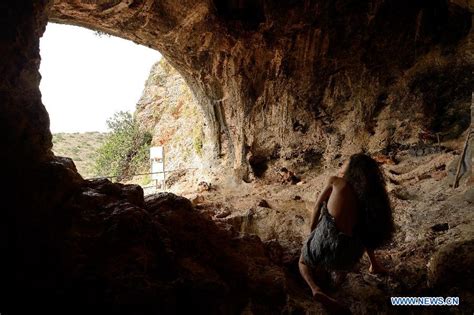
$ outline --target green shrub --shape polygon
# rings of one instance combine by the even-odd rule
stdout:
[[[64,135],[61,133],[56,133],[58,134],[53,134],[53,144],[63,141],[64,141]]]
[[[202,157],[203,149],[203,133],[202,126],[198,124],[199,125],[196,125],[193,131],[193,146],[195,151],[198,156]]]
[[[114,114],[115,115],[107,120],[107,125],[110,131],[105,140],[104,144],[98,149],[95,166],[95,170],[98,176],[117,176],[117,181],[119,181],[131,179],[133,174],[139,173],[148,170],[149,160],[149,149],[152,139],[152,135],[148,132],[140,130],[136,121],[131,113],[121,111]]]

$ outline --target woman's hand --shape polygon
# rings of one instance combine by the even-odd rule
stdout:
[[[327,202],[331,194],[333,186],[334,181],[334,177],[330,177],[325,187],[320,194],[317,200],[313,211],[313,215],[311,219],[311,224],[310,228],[311,232],[315,229],[319,221],[319,219],[323,202]]]

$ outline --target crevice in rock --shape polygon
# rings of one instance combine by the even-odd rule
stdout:
[[[268,160],[265,156],[251,156],[249,159],[249,164],[254,175],[258,178],[263,177],[268,168],[267,164]]]

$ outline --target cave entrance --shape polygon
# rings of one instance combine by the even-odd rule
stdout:
[[[86,179],[106,177],[115,182],[139,184],[145,189],[145,193],[154,193],[157,187],[152,179],[149,150],[153,146],[163,147],[169,152],[167,164],[167,179],[165,187],[170,188],[185,175],[198,172],[206,158],[205,139],[206,126],[203,115],[191,91],[182,77],[157,51],[108,34],[75,26],[49,23],[40,43],[41,64],[40,71],[42,78],[40,86],[44,103],[50,117],[50,129],[53,135],[53,153],[72,158],[80,174]],[[179,188],[174,188],[172,192],[179,192]]]
[[[153,64],[161,58],[160,54],[156,51],[130,41],[76,26],[48,23],[46,30],[40,41],[40,50],[41,58],[40,71],[42,78],[40,85],[43,102],[50,116],[50,129],[53,135],[53,151],[56,155],[69,157],[73,159],[80,174],[85,178],[118,175],[107,172],[107,168],[97,166],[98,154],[113,154],[111,150],[101,150],[110,135],[110,124],[120,121],[124,123],[132,122],[137,103],[140,99],[146,81]],[[113,116],[121,112],[127,114]],[[134,179],[140,181],[145,179]]]

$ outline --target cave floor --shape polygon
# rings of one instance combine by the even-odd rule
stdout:
[[[378,313],[395,313],[400,310],[390,306],[390,296],[460,296],[462,304],[473,306],[474,297],[472,293],[454,288],[448,293],[433,291],[429,285],[430,260],[440,247],[459,242],[471,241],[473,236],[474,216],[472,201],[467,200],[468,192],[465,185],[453,190],[450,186],[452,179],[451,170],[455,156],[448,153],[441,153],[422,157],[405,156],[397,165],[383,165],[386,173],[397,174],[399,181],[390,181],[387,188],[393,205],[396,230],[392,243],[376,252],[383,264],[389,271],[389,276],[374,275],[368,272],[368,260],[365,256],[354,269],[348,274],[345,282],[337,289],[329,289],[330,293],[357,314]],[[287,266],[290,271],[289,300],[309,314],[322,312],[321,307],[312,301],[309,290],[299,276],[295,267],[295,260],[298,256],[301,245],[309,231],[309,223],[312,207],[328,176],[336,173],[336,168],[301,174],[304,184],[300,185],[282,185],[278,175],[269,170],[267,176],[249,183],[235,183],[218,176],[214,176],[213,190],[196,193],[195,186],[187,184],[179,186],[189,188],[182,194],[194,201],[197,210],[206,214],[219,225],[234,228],[243,233],[257,234],[264,242],[278,241],[282,246],[287,257],[293,257],[292,265]],[[430,313],[430,307],[405,311]],[[434,271],[435,279],[440,276]]]

